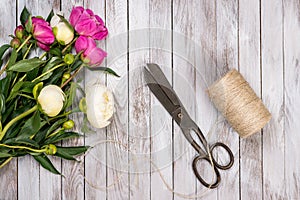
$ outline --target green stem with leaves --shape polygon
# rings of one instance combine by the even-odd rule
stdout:
[[[62,63],[52,68],[39,76],[30,82],[34,82],[39,79],[51,72],[60,67],[66,65],[65,63]]]
[[[4,144],[0,144],[0,148],[2,145],[2,147],[6,147],[12,149],[24,149],[37,153],[42,153],[46,151],[46,149],[34,149],[29,147],[23,146],[13,146]]]
[[[32,113],[38,109],[38,106],[36,105],[30,109],[19,115],[13,119],[7,124],[6,125],[0,133],[0,141],[2,140],[8,130],[14,123],[23,118]]]
[[[31,40],[32,35],[29,35],[23,42],[17,50],[18,53],[29,40],[30,38]]]

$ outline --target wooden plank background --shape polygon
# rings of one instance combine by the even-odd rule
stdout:
[[[18,18],[24,5],[35,15],[46,16],[52,8],[56,11],[62,10],[67,17],[74,5],[82,5],[93,10],[104,19],[109,30],[109,39],[98,44],[108,52],[109,56],[103,64],[116,70],[122,77],[117,78],[100,73],[82,72],[77,79],[84,79],[81,86],[86,87],[97,82],[105,84],[113,90],[116,98],[116,113],[110,126],[101,130],[90,127],[93,132],[86,133],[86,138],[64,142],[62,145],[79,144],[97,145],[87,156],[79,158],[81,162],[54,160],[55,166],[62,171],[65,177],[52,175],[41,167],[29,156],[14,160],[0,170],[0,200],[63,199],[212,199],[300,199],[300,154],[298,148],[300,144],[300,79],[300,0],[164,0],[38,0],[2,0],[0,8],[0,43],[9,42],[9,36],[19,22]],[[218,189],[206,190],[196,179],[192,171],[191,164],[195,152],[185,140],[177,126],[144,84],[140,69],[146,62],[154,62],[160,64],[188,111],[205,133],[210,142],[221,141],[229,145],[235,155],[235,164],[229,171],[221,172],[222,182]],[[269,124],[260,132],[246,139],[240,139],[236,133],[212,106],[205,93],[205,87],[232,68],[238,69],[272,113],[272,118]],[[81,130],[83,115],[77,115],[72,117],[76,122],[76,129]]]

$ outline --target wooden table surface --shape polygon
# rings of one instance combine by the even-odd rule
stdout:
[[[2,0],[0,8],[0,43],[8,42],[9,38],[18,22],[18,18],[24,5],[35,15],[41,15],[45,17],[52,8],[56,11],[62,10],[67,17],[74,5],[82,5],[93,10],[104,19],[109,30],[108,40],[99,44],[109,53],[105,64],[118,72],[122,78],[117,78],[97,72],[84,71],[79,78],[83,87],[96,82],[104,83],[113,90],[116,101],[116,111],[111,125],[106,129],[99,130],[93,129],[94,133],[85,131],[86,137],[75,141],[64,142],[63,145],[76,144],[97,145],[84,157],[80,157],[81,162],[54,160],[55,166],[62,171],[64,177],[53,175],[41,167],[29,156],[13,160],[10,164],[0,170],[0,200],[24,199],[29,200],[65,199],[108,200],[127,199],[217,199],[221,200],[250,199],[300,199],[300,80],[300,0],[294,0],[86,0],[37,0]],[[189,145],[176,125],[144,84],[140,69],[146,62],[154,62],[160,64],[188,111],[202,129],[210,142],[222,141],[232,149],[236,161],[230,170],[221,172],[222,181],[218,189],[207,190],[197,181],[192,171],[191,164],[195,152]],[[205,93],[205,88],[231,68],[238,69],[265,104],[272,114],[271,122],[260,132],[246,139],[239,138],[237,133],[228,125],[212,105]],[[80,130],[84,123],[82,115],[75,115],[76,129]]]

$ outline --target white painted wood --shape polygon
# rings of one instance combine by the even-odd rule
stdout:
[[[13,199],[11,200],[17,199],[18,178],[17,173],[18,169],[17,158],[12,159],[9,164],[1,169],[0,170],[0,199]],[[0,14],[0,27],[1,32],[0,33],[0,44],[1,46],[6,43],[10,42],[9,34],[13,33],[16,23],[16,3],[8,0],[4,1],[2,1],[3,5],[0,9],[1,9]],[[12,12],[4,12],[8,10],[12,10]],[[2,20],[5,19],[7,20]]]
[[[241,73],[249,83],[259,97],[261,92],[260,85],[260,36],[260,0],[250,1],[240,0],[239,3],[239,65]],[[261,133],[257,133],[245,139],[240,139],[240,165],[241,175],[240,173],[241,181],[241,199],[262,199],[263,192],[262,189],[262,154]]]
[[[95,146],[85,158],[85,199],[106,199],[106,189],[98,189],[104,186],[106,187],[106,158],[106,146],[104,142],[103,144]],[[98,141],[106,140],[106,129],[96,129],[91,126],[87,126],[94,132],[88,133],[90,132],[85,133],[85,144],[91,146],[95,145]],[[105,85],[105,80],[106,78],[103,72],[97,72],[86,69],[85,72],[85,90],[93,84],[100,83]],[[106,6],[105,8],[106,3],[105,0],[99,1],[86,1],[84,5],[86,8],[90,8],[93,12],[101,17],[105,21],[106,17],[105,14]],[[102,41],[97,45],[106,51],[105,43],[106,42]]]
[[[225,1],[216,1],[217,27],[217,74],[219,78],[225,74],[228,70],[233,68],[238,69],[238,4],[238,0]],[[220,197],[226,197],[226,199],[239,199],[240,196],[239,191],[240,182],[239,181],[239,135],[231,128],[229,124],[224,121],[217,125],[217,132],[212,133],[217,135],[217,141],[220,141],[226,144],[232,150],[234,157],[234,164],[231,169],[221,172],[221,177],[222,179],[220,187],[218,189],[218,195],[219,199],[223,199]],[[222,114],[218,113],[219,116],[218,119],[223,120],[224,118],[220,116]]]
[[[195,53],[194,51],[195,45],[189,41],[194,38],[194,34],[193,30],[195,21],[194,12],[195,1],[173,1],[173,31],[178,34],[182,34],[186,37],[181,40],[176,40],[176,37],[173,38],[173,45],[174,51],[182,48],[187,55],[182,58],[180,54],[174,54],[173,57],[173,84],[174,89],[192,118],[195,118],[196,105],[195,92],[196,88],[195,83],[195,78],[194,59]],[[174,136],[173,140],[174,150],[174,163],[173,167],[174,171],[174,190],[182,195],[175,195],[173,199],[184,199],[181,197],[188,196],[186,197],[193,196],[196,192],[196,179],[191,166],[193,157],[197,153],[187,141],[177,124],[174,121]]]
[[[84,187],[85,189],[84,182],[84,161],[81,156],[76,158],[83,161],[81,162],[76,162],[65,160],[62,161],[62,173],[65,177],[62,178],[62,184],[61,188],[62,194],[62,199],[73,199],[75,200],[84,199]],[[74,5],[82,5],[85,3],[82,1],[61,1],[61,7],[64,12],[65,16],[69,16]],[[71,118],[75,123],[74,131],[81,132],[81,129],[83,122],[84,115],[81,113],[76,113],[71,116]],[[62,146],[77,146],[84,145],[84,138],[79,138],[63,142]],[[73,107],[78,107],[78,103],[82,97],[81,93],[77,93],[75,99]],[[77,74],[76,80],[83,80],[84,78],[85,71],[83,70]],[[84,89],[84,81],[80,81],[80,85]]]
[[[283,199],[288,198],[285,193],[286,188],[284,183],[285,181],[285,154],[284,115],[284,92],[283,94],[284,87],[283,83],[284,79],[283,66],[283,6],[281,1],[274,1],[266,0],[261,2],[261,20],[262,24],[261,33],[262,52],[261,56],[262,62],[262,97],[263,101],[271,113],[273,118],[263,130],[263,187],[264,199]],[[287,156],[290,160],[292,157]]]
[[[217,123],[218,119],[218,114],[206,92],[207,88],[218,78],[217,57],[217,15],[216,10],[217,8],[216,1],[195,1],[196,5],[194,9],[194,14],[197,19],[195,22],[194,35],[193,39],[196,43],[195,54],[196,80],[196,105],[197,110],[196,121],[206,138],[208,143],[211,144],[219,140],[218,136],[220,135],[217,130],[217,129],[220,124]],[[206,189],[197,179],[197,193],[199,197],[198,199],[217,199],[218,190]],[[200,170],[201,175],[205,178],[207,182],[213,182],[213,175],[211,165],[201,165]],[[223,175],[228,172],[221,173],[221,177],[223,180]]]
[[[154,95],[151,95],[150,103],[151,113],[150,125],[151,135],[151,160],[154,164],[151,165],[151,199],[172,199],[173,194],[164,183],[160,175],[161,174],[172,190],[173,180],[172,176],[173,172],[172,157],[173,157],[172,144],[172,118],[165,110],[158,100],[156,99]],[[156,0],[150,0],[150,26],[152,30],[150,33],[150,61],[159,64],[163,69],[165,74],[169,79],[170,83],[172,83],[172,56],[170,51],[172,47],[171,43],[172,37],[171,29],[172,11],[171,0],[164,1]],[[159,49],[156,47],[162,47]]]
[[[298,154],[299,150],[300,138],[299,132],[300,128],[299,118],[300,114],[300,94],[299,87],[300,89],[299,80],[300,72],[299,63],[300,49],[296,41],[299,41],[300,37],[299,11],[300,5],[299,1],[286,0],[288,1],[283,1],[284,15],[284,85],[284,96],[285,110],[284,128],[285,140],[285,171],[286,199],[299,199],[300,195],[300,169],[299,171],[300,158]]]
[[[107,78],[107,86],[113,90],[116,104],[115,109],[116,111],[111,126],[108,127],[107,132],[107,138],[110,140],[114,140],[128,146],[128,90],[128,60],[127,52],[128,40],[128,35],[126,34],[128,26],[127,7],[127,0],[118,1],[114,0],[106,2],[106,23],[108,26],[109,32],[109,36],[107,40],[107,49],[108,53],[107,66],[115,70],[121,77],[119,78],[108,75]],[[120,146],[119,144],[107,143],[107,186],[111,186],[107,188],[107,199],[129,199],[129,180],[128,171],[129,167],[128,162],[128,148],[124,148],[124,146]]]
[[[83,5],[90,8],[105,19],[110,34],[107,44],[103,43],[98,45],[107,47],[109,57],[106,64],[123,76],[118,78],[85,71],[79,77],[85,77],[85,85],[93,78],[98,78],[112,88],[117,100],[116,105],[116,112],[111,126],[107,128],[108,139],[112,139],[129,146],[130,151],[143,153],[137,166],[146,173],[129,175],[127,169],[133,170],[135,166],[133,161],[138,155],[130,154],[130,164],[126,163],[128,156],[125,148],[121,151],[118,145],[105,144],[97,147],[96,159],[91,156],[86,157],[84,162],[79,163],[67,161],[60,162],[59,158],[54,163],[57,168],[62,169],[65,178],[53,175],[43,169],[29,156],[13,160],[10,164],[0,170],[0,199],[8,200],[15,199],[171,199],[185,199],[171,193],[164,185],[157,172],[148,173],[153,169],[149,161],[150,154],[169,142],[172,128],[169,116],[150,93],[147,87],[143,86],[143,76],[137,69],[150,60],[161,64],[168,78],[174,83],[175,89],[192,116],[207,135],[218,114],[211,106],[203,93],[202,79],[210,84],[230,68],[238,68],[272,113],[272,120],[263,130],[263,136],[259,133],[246,139],[238,139],[237,133],[226,124],[217,125],[217,130],[207,137],[210,143],[222,140],[234,151],[235,165],[228,171],[221,171],[222,182],[218,189],[208,191],[201,199],[300,199],[299,159],[298,147],[300,143],[299,126],[298,119],[300,115],[299,106],[299,46],[296,41],[300,41],[299,2],[291,0],[281,1],[262,0],[248,1],[244,0],[216,1],[186,1],[170,0],[162,2],[157,0],[138,1],[138,0],[91,1],[73,0],[20,1],[16,2],[5,0],[0,8],[0,40],[1,44],[9,41],[7,35],[13,33],[15,22],[25,4],[33,14],[45,16],[53,6],[56,11],[61,7],[67,17],[74,5]],[[192,159],[196,153],[186,141],[178,127],[174,123],[174,158],[183,150],[187,149],[183,156],[174,160],[174,164],[161,170],[165,179],[178,192],[191,196],[204,192],[205,188],[197,182],[191,168]],[[131,31],[137,29],[153,27],[171,30],[172,26],[175,32],[183,33],[186,37],[183,46],[174,34],[160,44],[167,44],[173,38],[173,61],[170,52],[150,49],[151,45],[156,45],[155,36],[145,32],[141,49],[136,50],[136,35],[129,36],[129,63],[127,63],[127,27]],[[96,134],[91,134],[87,138],[66,142],[62,145],[90,144],[106,138],[106,130],[97,130]],[[116,184],[104,190],[93,188],[84,179],[84,174],[88,181],[97,186],[107,186],[112,183]],[[108,42],[122,33],[125,39],[117,45]],[[74,116],[76,123],[76,130],[80,131],[82,116]],[[152,154],[153,161],[160,162],[160,155]],[[165,137],[156,133],[157,131],[166,132]],[[198,45],[208,52],[197,51]],[[179,45],[183,49],[181,57],[178,52]],[[129,65],[129,77],[126,71]],[[191,38],[196,43],[188,42]],[[124,171],[115,170],[123,167]]]
[[[128,21],[129,25],[129,86],[129,92],[128,96],[129,106],[129,147],[131,152],[129,155],[129,183],[130,181],[129,190],[129,199],[150,199],[150,160],[149,162],[150,154],[150,131],[149,127],[150,119],[150,94],[148,89],[144,84],[144,78],[142,72],[143,67],[149,60],[149,35],[144,28],[149,28],[149,0],[142,1],[138,0],[128,0],[128,12],[130,13]],[[137,45],[141,47],[138,51],[135,49]],[[140,46],[140,42],[145,45]],[[138,29],[141,31],[133,31]]]

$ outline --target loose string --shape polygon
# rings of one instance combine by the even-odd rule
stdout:
[[[200,192],[196,194],[191,195],[189,194],[185,194],[175,191],[172,187],[166,180],[159,167],[154,163],[152,159],[145,156],[144,158],[150,162],[152,166],[159,175],[163,183],[168,190],[175,195],[182,198],[188,199],[192,199],[204,197],[210,190],[211,185],[210,187],[204,189]],[[102,162],[90,151],[93,149],[97,146],[106,143],[111,143],[116,144],[125,148],[127,152],[131,152],[132,154],[131,150],[127,147],[129,146],[121,142],[116,140],[101,140],[92,145],[91,144],[92,148],[91,148],[83,155],[82,159],[83,159],[88,155],[92,157],[93,159],[102,164]],[[123,174],[116,177],[113,182],[109,184],[106,186],[101,186],[94,184],[90,181],[88,179],[84,174],[82,174],[87,184],[94,189],[99,190],[106,191],[104,190],[110,189],[121,182],[124,175]],[[218,118],[207,135],[207,138],[210,138],[214,129],[219,123],[224,121],[224,119],[219,120]],[[206,146],[210,163],[212,168],[214,169],[214,163],[212,159],[212,156],[210,152],[209,146]],[[136,162],[136,157],[132,153],[133,157],[134,161],[134,166],[137,167]],[[215,172],[212,177],[211,183],[216,178],[215,174]],[[126,182],[121,184],[128,186]]]

